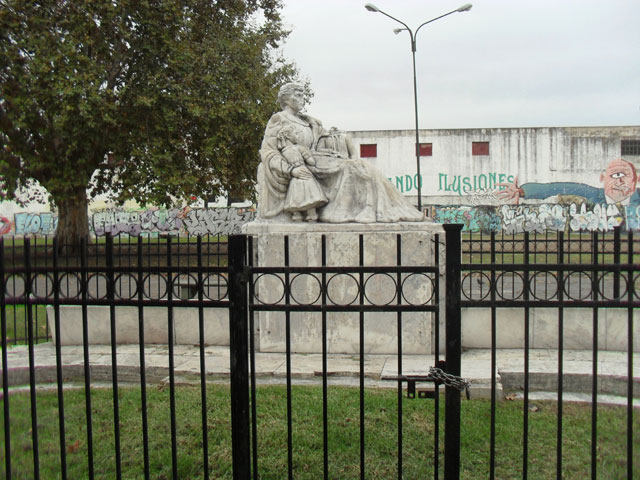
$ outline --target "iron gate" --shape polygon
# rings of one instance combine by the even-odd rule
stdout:
[[[439,477],[441,449],[440,442],[440,386],[445,385],[444,476],[448,479],[459,479],[460,441],[460,391],[465,385],[459,382],[461,353],[460,302],[460,225],[445,226],[446,264],[446,336],[445,361],[440,359],[440,310],[441,306],[440,277],[442,260],[439,235],[434,238],[435,257],[431,266],[402,266],[402,235],[396,237],[397,266],[367,266],[364,260],[363,235],[359,237],[359,264],[355,266],[328,266],[326,255],[328,238],[322,235],[322,265],[315,267],[294,267],[290,265],[288,237],[284,236],[284,265],[276,267],[254,266],[255,251],[253,237],[233,236],[229,238],[229,276],[233,474],[235,479],[260,478],[260,456],[262,432],[259,397],[259,379],[257,375],[256,317],[265,312],[279,312],[283,316],[286,378],[286,477],[292,479],[296,474],[294,431],[293,387],[296,380],[292,373],[293,348],[291,335],[296,313],[320,316],[322,366],[317,376],[321,376],[322,442],[322,470],[324,479],[336,476],[331,470],[329,433],[332,428],[328,410],[331,394],[328,365],[329,343],[327,324],[331,314],[348,312],[358,316],[358,392],[359,468],[360,478],[364,479],[367,471],[367,419],[365,362],[367,358],[365,339],[368,313],[379,312],[394,314],[397,340],[397,375],[391,379],[397,383],[397,478],[403,478],[403,455],[405,422],[403,418],[403,397],[406,393],[409,398],[416,398],[416,383],[429,382],[433,384],[433,391],[419,390],[417,398],[431,398],[434,404],[432,451],[434,479]],[[403,315],[410,312],[430,313],[433,317],[435,363],[427,376],[403,375]],[[381,274],[393,278],[395,283],[393,300],[383,305],[373,304],[366,296],[366,284],[370,277]],[[407,277],[418,274],[428,277],[433,290],[427,302],[417,305],[407,303],[403,289]],[[333,279],[342,275],[357,281],[357,298],[351,303],[343,304],[332,300],[329,286]],[[293,298],[293,283],[302,275],[315,279],[319,286],[317,296],[306,303]],[[282,286],[282,296],[266,303],[259,295],[259,285],[271,277]],[[425,451],[430,443],[425,440]]]

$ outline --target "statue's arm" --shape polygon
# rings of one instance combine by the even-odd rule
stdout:
[[[283,125],[283,119],[281,113],[275,113],[270,119],[267,124],[260,152],[263,162],[273,175],[286,179],[290,178],[291,167],[283,156],[278,147],[278,140],[277,135]]]

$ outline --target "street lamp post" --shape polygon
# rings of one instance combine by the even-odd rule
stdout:
[[[421,193],[421,179],[419,137],[418,106],[417,93],[416,60],[415,61],[416,48],[416,39],[418,32],[423,26],[454,13],[468,11],[472,8],[472,4],[466,4],[456,9],[437,17],[427,21],[418,26],[414,33],[407,24],[381,10],[371,3],[367,3],[365,7],[368,11],[380,13],[403,25],[404,28],[393,29],[396,34],[405,30],[409,32],[410,36],[413,65],[414,106],[415,108],[415,138],[417,180],[416,184],[418,195],[418,209],[422,212]]]

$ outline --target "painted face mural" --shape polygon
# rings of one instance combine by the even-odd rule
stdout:
[[[622,159],[617,159],[610,162],[605,171],[601,176],[601,180],[603,183],[605,195],[615,203],[622,202],[631,196],[636,188],[637,178],[636,170],[632,164]]]

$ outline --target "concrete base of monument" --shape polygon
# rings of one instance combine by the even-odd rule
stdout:
[[[173,332],[174,344],[193,345],[199,344],[199,314],[197,308],[183,307],[173,307],[174,328]],[[229,345],[228,308],[203,308],[204,345]],[[144,343],[149,344],[167,344],[169,336],[168,307],[145,307],[143,311],[144,317]],[[82,307],[78,305],[60,305],[60,345],[83,345],[83,336]],[[110,306],[87,306],[87,328],[88,344],[111,345]],[[137,307],[129,306],[117,306],[115,310],[116,344],[136,344],[140,343],[139,328],[139,311]],[[57,342],[54,325],[54,306],[47,306],[47,319],[54,344]]]
[[[441,225],[428,222],[406,222],[390,224],[263,223],[255,222],[244,225],[243,232],[254,237],[254,265],[258,267],[285,267],[285,254],[290,267],[323,266],[322,236],[325,237],[325,265],[329,267],[351,267],[360,265],[381,267],[398,265],[398,255],[402,266],[429,266],[434,264],[434,236],[445,234]],[[326,339],[328,353],[358,354],[361,347],[361,321],[364,328],[364,353],[386,354],[397,353],[399,345],[398,334],[398,314],[394,312],[366,312],[361,319],[360,313],[326,311]],[[363,273],[363,286],[361,294],[359,274],[333,272],[325,274],[326,290],[325,305],[340,307],[361,304],[379,306],[396,304],[397,278],[395,274]],[[428,312],[403,312],[401,318],[401,348],[405,354],[431,354],[433,349],[434,315]],[[301,312],[289,313],[289,334],[291,352],[314,353],[322,352],[323,312]],[[255,330],[259,352],[284,352],[287,348],[287,315],[281,311],[260,311],[256,313]],[[313,306],[322,305],[322,273],[290,273],[290,305]],[[400,303],[417,305],[435,303],[433,274],[403,273],[401,278],[403,297]],[[255,303],[278,306],[286,302],[284,273],[260,275],[254,282]],[[285,253],[285,236],[288,242],[288,252]]]

